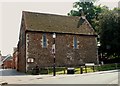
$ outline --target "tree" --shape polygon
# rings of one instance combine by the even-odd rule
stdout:
[[[81,0],[78,2],[73,3],[73,7],[74,9],[70,11],[71,12],[67,14],[70,16],[80,16],[85,15],[87,19],[94,29],[95,29],[94,19],[97,18],[98,14],[101,13],[101,8],[99,4],[99,6],[95,6],[94,3],[96,0],[90,0],[87,2],[83,2],[83,0]]]
[[[101,47],[100,49],[102,53],[106,54],[107,57],[120,57],[120,51],[119,53],[120,49],[120,26],[119,28],[120,22],[120,15],[117,13],[120,11],[116,11],[119,9],[115,9],[113,10],[103,10],[103,11],[98,17],[99,20],[98,25],[99,32],[100,38]]]
[[[98,40],[101,44],[100,49],[99,47],[100,52],[101,52],[108,57],[120,57],[120,29],[119,24],[120,26],[120,17],[119,12],[120,14],[120,8],[115,8],[112,10],[108,10],[110,9],[106,6],[101,7],[101,5],[95,6],[94,3],[96,0],[91,0],[91,2],[82,2],[85,0],[80,0],[79,2],[75,2],[73,5],[73,10],[69,11],[71,12],[67,14],[70,16],[82,16],[84,12],[84,17],[85,15],[87,19],[90,23],[94,29],[98,34],[100,38],[98,38]]]

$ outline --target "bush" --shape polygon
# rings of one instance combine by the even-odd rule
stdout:
[[[48,74],[48,69],[46,68],[40,68],[40,74]]]
[[[105,64],[100,66],[96,69],[100,71],[104,71],[111,70],[120,69],[120,64]]]

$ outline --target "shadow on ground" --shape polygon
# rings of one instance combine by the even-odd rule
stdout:
[[[11,69],[0,69],[0,76],[16,76],[27,75],[25,73],[21,73],[16,71],[17,70]]]

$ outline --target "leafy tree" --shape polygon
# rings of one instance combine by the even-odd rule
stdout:
[[[109,13],[110,10],[109,9],[107,6],[102,6],[102,8],[99,4],[99,9],[101,10],[98,14],[96,18],[92,19],[94,28],[95,28],[95,30],[98,34],[99,35],[101,31],[99,30],[101,30],[100,27],[99,22],[101,19],[99,18],[104,16],[104,14]],[[98,40],[99,42],[99,39]]]
[[[119,9],[116,9],[112,10],[104,10],[98,17],[99,21],[98,23],[99,33],[100,37],[101,47],[100,49],[102,53],[106,54],[107,57],[120,57],[120,29],[119,24],[120,26],[120,20]]]
[[[84,17],[85,15],[87,19],[98,34],[100,38],[97,40],[100,41],[101,45],[100,49],[99,47],[100,52],[101,52],[108,57],[120,57],[120,26],[119,28],[120,22],[120,8],[115,8],[112,10],[108,10],[110,9],[106,6],[101,7],[101,5],[95,6],[94,4],[96,0],[91,0],[91,2],[82,2],[85,0],[80,0],[79,2],[75,2],[73,5],[73,9],[67,14],[70,16],[82,16],[84,12]]]
[[[97,18],[98,14],[101,13],[101,8],[99,4],[99,6],[95,6],[94,3],[96,0],[89,0],[89,2],[83,2],[83,0],[81,0],[78,2],[73,3],[73,7],[74,9],[70,11],[71,12],[67,14],[70,16],[80,16],[85,15],[87,19],[90,23],[95,30],[95,28],[94,19]]]

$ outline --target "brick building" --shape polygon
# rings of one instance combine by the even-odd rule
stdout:
[[[18,60],[17,61],[18,57],[18,51],[16,47],[14,48],[13,49],[13,57],[12,66],[13,64],[12,68],[17,70],[17,66]]]
[[[2,63],[2,67],[3,69],[7,69],[11,68],[11,70],[13,66],[12,62],[13,60],[11,55],[6,55],[8,56],[3,56]]]
[[[53,62],[52,47],[54,41],[53,40],[53,36],[52,38],[53,33],[56,33],[55,44],[56,50],[55,48],[56,54],[55,52],[56,62],[56,66],[79,66],[88,62],[97,63],[97,52],[96,35],[93,29],[89,23],[84,16],[78,17],[68,16],[64,16],[51,14],[47,14],[30,12],[25,12],[25,10],[22,14],[21,26],[20,31],[18,46],[18,67],[19,71],[26,72],[37,65],[40,67],[49,67],[53,66]]]

